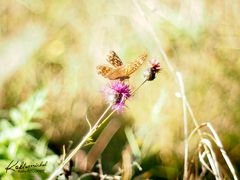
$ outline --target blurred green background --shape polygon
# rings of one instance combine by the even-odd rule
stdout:
[[[68,145],[71,139],[75,146],[89,128],[85,120],[86,113],[93,124],[106,106],[100,89],[107,84],[108,80],[96,74],[96,65],[107,63],[105,59],[110,50],[116,51],[126,64],[144,52],[148,52],[150,58],[156,58],[161,62],[162,70],[155,81],[146,83],[127,104],[127,109],[123,114],[114,114],[113,119],[120,122],[121,126],[109,143],[102,156],[103,171],[110,174],[115,172],[114,165],[121,161],[121,155],[128,143],[125,133],[124,128],[129,126],[141,151],[140,161],[143,168],[142,172],[135,171],[135,175],[147,173],[152,177],[171,179],[182,177],[184,148],[183,143],[183,129],[181,100],[174,95],[179,89],[172,75],[164,62],[155,42],[143,18],[132,1],[112,1],[104,0],[98,1],[90,0],[86,1],[70,0],[1,0],[0,5],[0,112],[1,121],[9,122],[13,119],[10,112],[19,105],[41,89],[45,89],[47,95],[41,109],[43,115],[29,118],[40,126],[34,130],[25,130],[28,134],[37,139],[44,137],[47,142],[45,146],[48,150],[50,155],[62,155],[62,145]],[[180,1],[152,0],[150,1],[138,1],[150,25],[157,34],[159,40],[175,68],[183,74],[187,97],[199,122],[211,122],[221,139],[226,150],[235,167],[236,171],[240,171],[240,81],[240,4],[237,0],[223,1]],[[144,64],[130,79],[129,83],[134,90],[143,80],[143,71],[148,65]],[[19,157],[18,152],[10,156],[8,152],[11,140],[9,138],[8,143],[1,141],[2,159],[9,159]],[[193,154],[199,139],[195,138],[190,144],[189,151]],[[193,124],[189,120],[189,129],[194,129]],[[29,153],[36,157],[34,150],[30,149]],[[3,122],[0,129],[6,129]],[[2,177],[7,175],[2,171]],[[83,149],[87,152],[90,147]],[[12,122],[12,126],[18,126]]]

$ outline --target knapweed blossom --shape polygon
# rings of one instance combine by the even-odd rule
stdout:
[[[125,106],[125,102],[131,95],[131,91],[128,85],[121,81],[113,81],[109,86],[105,87],[104,92],[105,96],[105,100],[109,103],[112,104],[112,109],[119,111],[117,112],[121,112],[123,111]]]
[[[156,73],[158,73],[161,69],[159,61],[155,60],[157,59],[153,59],[149,62],[151,66],[151,67],[145,70],[144,73],[144,77],[147,81],[151,81],[155,79]]]

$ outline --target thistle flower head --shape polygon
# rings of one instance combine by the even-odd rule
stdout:
[[[131,91],[128,85],[121,81],[115,81],[111,83],[110,86],[108,86],[104,89],[105,99],[107,102],[113,104],[112,107],[112,109],[114,109],[118,111],[118,112],[122,112],[123,111],[125,106],[125,102],[131,95]]]
[[[156,75],[156,73],[158,73],[161,69],[159,61],[155,59],[153,59],[149,62],[151,66],[149,67],[151,68],[146,69],[144,72],[144,77],[147,81],[151,81],[155,79]]]
[[[161,69],[159,61],[156,59],[152,59],[150,62],[151,66],[151,70],[155,72],[156,73],[158,73],[160,70]]]

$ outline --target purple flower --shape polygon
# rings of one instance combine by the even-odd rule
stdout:
[[[161,69],[159,61],[155,60],[157,59],[153,59],[149,62],[151,66],[151,67],[145,70],[144,73],[144,78],[149,81],[151,81],[155,79],[156,73],[158,73]]]
[[[122,112],[123,111],[125,106],[125,102],[131,95],[131,91],[128,85],[121,81],[115,81],[111,83],[110,86],[108,86],[104,89],[105,99],[107,102],[113,104],[112,107],[112,109],[114,109],[118,111],[118,112]]]
[[[161,69],[159,61],[155,59],[152,59],[150,62],[151,66],[151,70],[155,72],[153,73],[158,73],[160,70]]]

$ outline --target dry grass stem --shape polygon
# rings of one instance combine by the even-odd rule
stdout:
[[[177,72],[176,75],[177,76],[180,88],[181,96],[182,100],[183,116],[184,133],[184,177],[182,178],[187,179],[188,171],[188,130],[187,115],[185,99],[185,92],[183,82],[182,76],[180,72]]]

